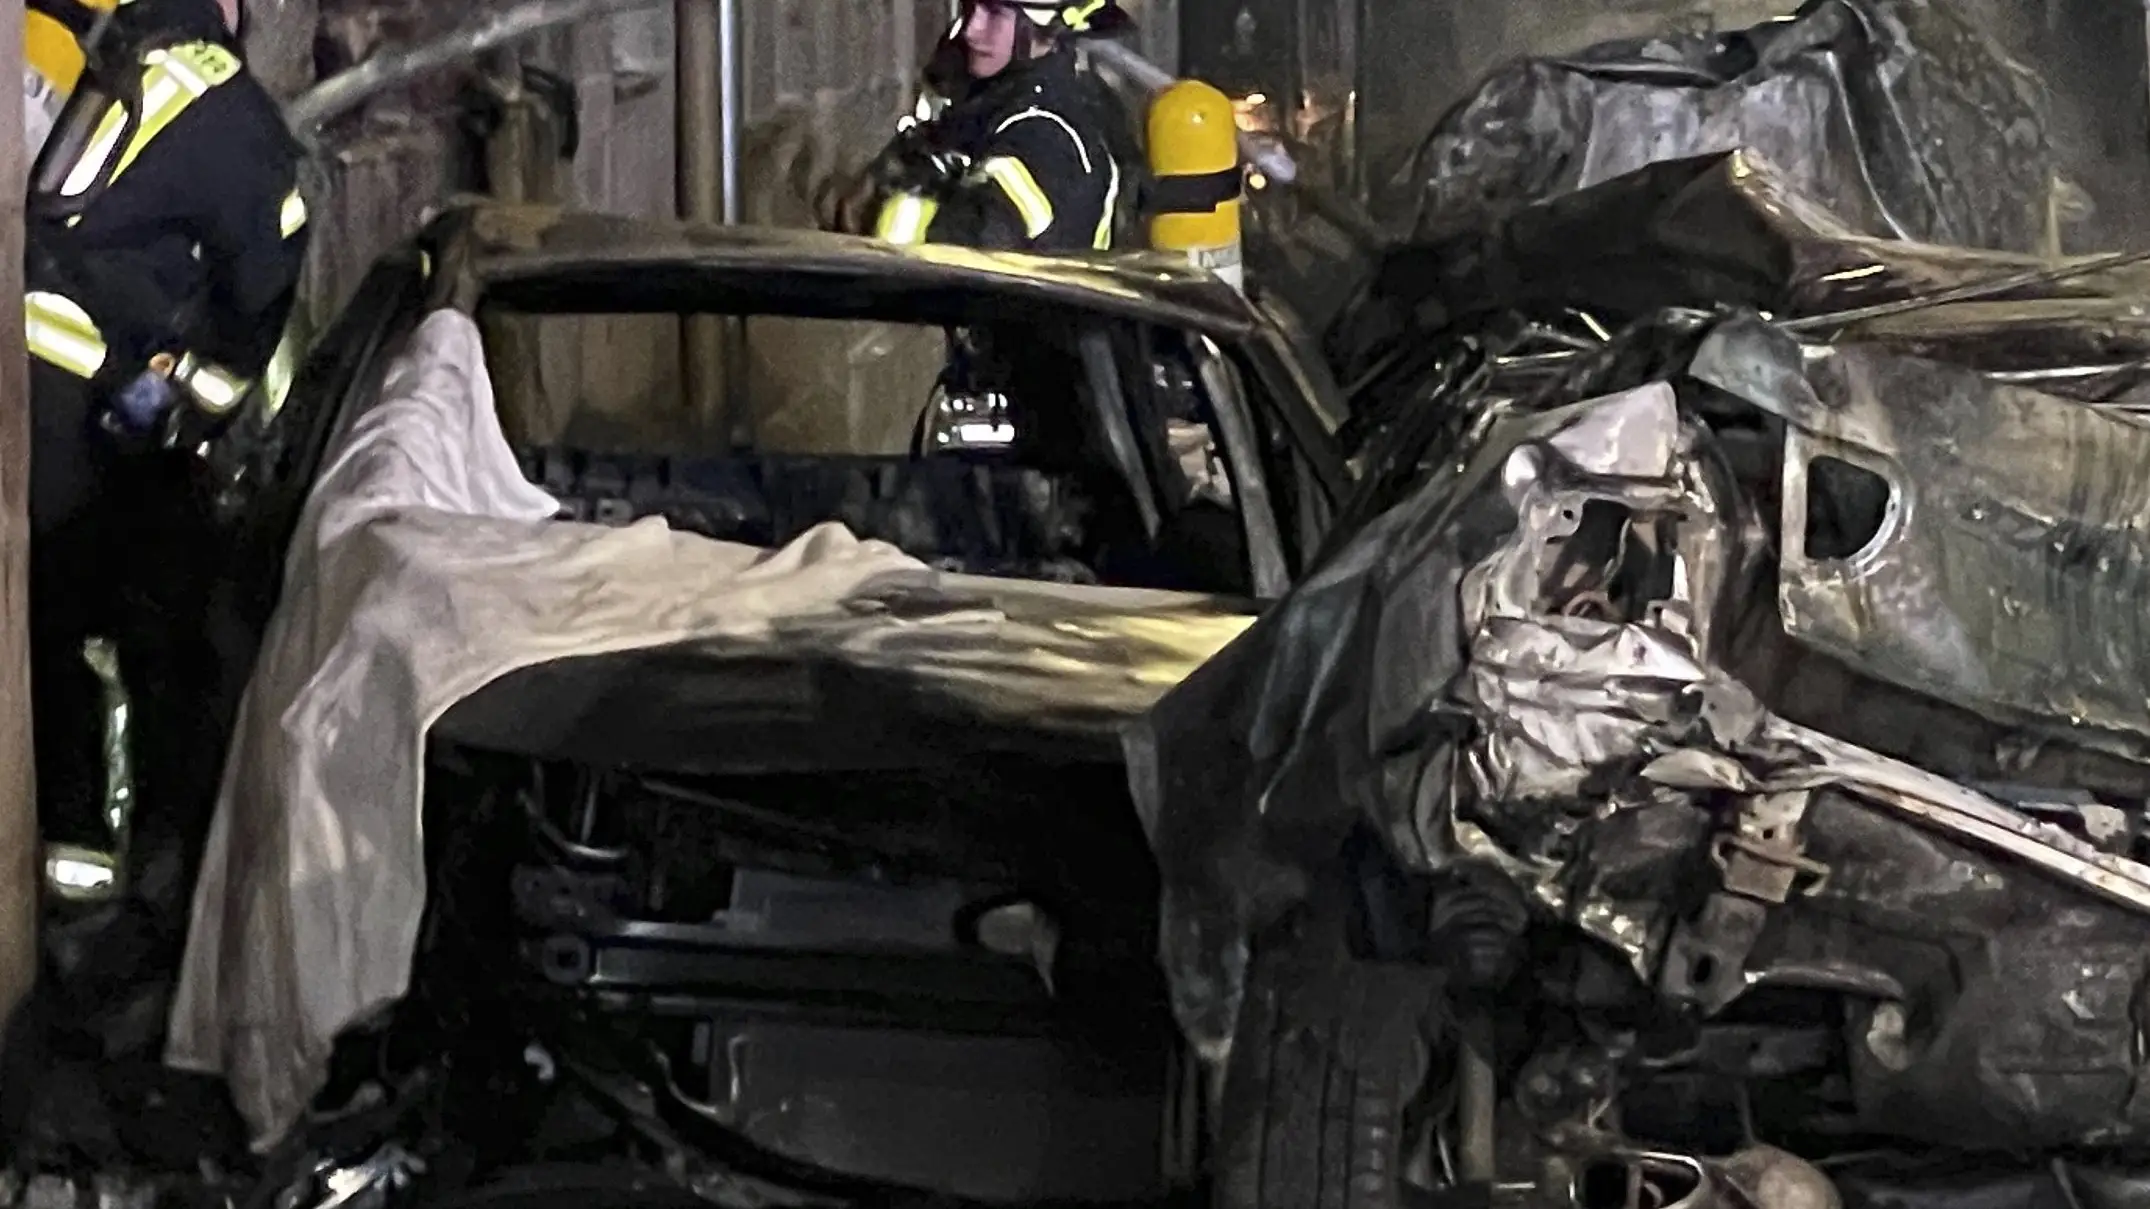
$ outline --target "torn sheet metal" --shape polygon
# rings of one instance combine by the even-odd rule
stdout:
[[[1860,231],[1902,240],[2025,251],[2053,250],[2057,159],[2049,136],[2045,94],[2036,76],[1947,7],[1904,0],[1810,0],[1793,17],[1744,30],[1603,44],[1564,57],[1529,60],[1501,69],[1440,121],[1418,151],[1411,181],[1418,191],[1415,229],[1421,236],[1478,224],[1488,215],[1604,181],[1653,162],[1746,148],[1783,167],[1796,190],[1825,204]]]
[[[1785,633],[1876,676],[2007,723],[2035,727],[2122,752],[2150,751],[2150,626],[2137,606],[2150,584],[2150,429],[2023,386],[1992,382],[1971,371],[1897,356],[1857,345],[1801,346],[1767,324],[1735,320],[1703,341],[1693,375],[1781,418],[1789,425],[1783,456],[1779,603]],[[1811,509],[1849,506],[1862,513],[1852,518],[1815,516]],[[1868,504],[1849,498],[1862,490],[1879,494]]]
[[[1949,362],[2000,372],[2094,365],[2146,375],[2140,363],[2150,356],[2141,300],[2150,290],[2150,269],[2116,258],[2044,259],[2018,253],[1900,242],[1863,233],[1798,188],[1790,173],[1764,153],[1739,152],[1657,162],[1578,192],[1511,210],[1472,226],[1387,249],[1325,333],[1326,355],[1362,397],[1410,386],[1382,366],[1420,364],[1454,339],[1483,336],[1522,353],[1597,347],[1607,333],[1669,308],[1745,307],[1783,320],[1833,314],[2014,279],[2019,283],[1977,300],[1978,310],[1945,317],[1927,308],[1813,333],[1877,341],[1908,352],[1930,350]],[[1974,339],[1962,324],[1972,321],[1997,339]]]
[[[2017,716],[2065,740],[2085,738],[2058,706],[2081,699],[2117,718],[2133,664],[2134,590],[2099,593],[2112,578],[2041,547],[2052,531],[2103,533],[2131,527],[2150,433],[2077,406],[1882,352],[1809,347],[1751,318],[1694,330],[1683,321],[1627,333],[1548,392],[1521,404],[1467,384],[1436,398],[1455,444],[1383,453],[1383,464],[1404,467],[1392,505],[1242,639],[1164,699],[1127,739],[1133,787],[1165,873],[1165,956],[1180,1020],[1207,1059],[1229,1052],[1252,939],[1298,904],[1352,829],[1372,830],[1406,871],[1434,872],[1466,858],[1505,873],[1545,918],[1603,942],[1662,995],[1711,1010],[1764,983],[1903,992],[1889,961],[1784,939],[1785,917],[1812,896],[1839,894],[1872,913],[1909,910],[1831,865],[1888,859],[1882,847],[1816,844],[1844,808],[1975,855],[2085,907],[2073,919],[2101,938],[2149,931],[2150,868],[1931,771],[1856,744],[1868,736],[1790,722],[1728,668],[1779,611],[1755,571],[1774,567],[1790,591],[1815,588],[1774,536],[1797,515],[1781,460],[1824,434],[1846,455],[1908,482],[1887,521],[1905,539],[1918,593],[1849,595],[1839,611],[1877,651],[1846,650],[1854,671],[1891,683],[1890,667],[1927,694]],[[2048,1113],[2051,1083],[2026,1066],[1983,1094],[2038,1114],[2050,1137],[2087,1142],[2132,1130],[2109,1115]],[[1999,539],[1962,493],[1976,489],[2050,525],[2022,545]],[[1981,989],[1964,997],[2027,1027],[2048,1004]],[[1680,912],[1697,861],[1722,881],[1698,916]],[[1949,1062],[1876,1083],[1939,1096]],[[1784,608],[1784,636],[1800,642],[1816,604]],[[1731,441],[1787,433],[1760,456],[1730,457]],[[1967,1040],[1993,1070],[2033,1059]],[[2039,676],[1996,648],[2021,630]],[[1911,466],[1947,474],[1945,486],[1899,474]]]
[[[1669,391],[1648,388],[1540,416],[1498,407],[1480,415],[1463,450],[1433,468],[1409,504],[1385,512],[1234,644],[1179,686],[1125,736],[1131,784],[1164,873],[1163,949],[1182,1026],[1205,1057],[1218,1058],[1228,1048],[1245,976],[1248,937],[1300,900],[1308,876],[1292,853],[1370,820],[1410,868],[1434,868],[1457,849],[1448,805],[1472,780],[1458,763],[1473,714],[1466,699],[1450,694],[1465,675],[1479,618],[1518,612],[1525,573],[1488,566],[1489,560],[1558,567],[1520,525],[1515,499],[1531,499],[1538,467],[1560,480],[1592,481],[1548,440],[1570,429],[1565,447],[1596,467],[1665,467],[1680,431]],[[1528,735],[1505,757],[1480,761],[1482,771],[1531,762]],[[1647,489],[1659,501],[1678,499],[1680,479],[1672,475]],[[1580,438],[1616,431],[1624,437],[1617,455]],[[1601,742],[1620,745],[1621,719],[1606,718]],[[1662,671],[1685,667],[1674,652]],[[1709,575],[1695,574],[1687,583],[1715,584]]]
[[[1945,304],[1849,325],[1837,340],[1876,347],[1900,354],[1976,369],[1992,380],[2099,406],[2139,421],[2150,415],[2150,309],[2139,296],[2106,298],[2062,298]]]

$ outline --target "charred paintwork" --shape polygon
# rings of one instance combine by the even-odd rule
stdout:
[[[705,225],[472,202],[444,217],[442,230],[456,230],[459,217],[469,219],[458,238],[468,241],[469,272],[485,284],[489,296],[520,309],[544,309],[547,297],[559,306],[596,282],[615,295],[629,279],[653,280],[653,289],[679,287],[661,276],[666,269],[689,274],[722,298],[734,275],[752,275],[733,309],[752,310],[754,296],[812,297],[837,314],[877,288],[960,289],[990,298],[1079,306],[1100,314],[1187,326],[1214,336],[1241,338],[1262,323],[1251,302],[1223,282],[1170,257],[1146,253],[1054,258],[935,245],[900,246],[877,240],[800,229]]]
[[[698,773],[786,770],[826,772],[963,763],[991,752],[1093,759],[1114,757],[1119,729],[1253,623],[1253,604],[1178,594],[950,576],[933,589],[855,600],[840,615],[796,619],[751,642],[710,643],[559,661],[509,675],[454,706],[436,726],[436,734],[474,747],[612,766],[656,767]],[[839,748],[828,743],[831,732],[848,736]],[[721,732],[731,739],[712,745],[707,736]]]
[[[1771,704],[1779,685],[1734,674],[1761,629],[1826,650],[1859,676],[2008,720],[2013,733],[2097,746],[2080,721],[2091,708],[2110,726],[2126,710],[2135,596],[2115,569],[2067,557],[2126,541],[2144,430],[2088,407],[1871,347],[1814,345],[1752,317],[1640,325],[1523,402],[1466,376],[1432,401],[1453,417],[1406,452],[1385,451],[1390,505],[1241,640],[1167,696],[1128,740],[1135,790],[1165,870],[1165,953],[1181,1024],[1211,1058],[1231,1053],[1253,956],[1334,872],[1327,838],[1369,830],[1404,871],[1439,882],[1460,868],[1494,869],[1530,903],[1541,928],[1617,956],[1646,1002],[1707,1019],[1766,990],[1837,995],[1857,1006],[1843,1032],[1858,1127],[1912,1145],[2069,1147],[2135,1144],[2150,1125],[2137,1106],[2148,1077],[2132,1016],[2150,972],[2129,955],[2150,940],[2150,865],[2060,826],[2039,802],[2068,788],[2045,780],[2007,800],[1938,771],[1977,762],[1963,756],[1924,767],[1880,751],[1856,708],[1793,722]],[[1876,553],[1819,570],[1803,550],[1806,460],[1820,448],[1882,474],[1891,498]],[[2037,524],[2027,545],[1999,524],[2003,512]],[[1759,439],[1760,456],[1733,456],[1732,443]]]

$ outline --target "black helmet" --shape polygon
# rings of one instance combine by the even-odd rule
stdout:
[[[238,18],[236,31],[227,25],[219,0],[118,0],[115,13],[122,28],[142,33],[196,37],[238,45],[246,33],[248,10],[247,0],[236,0],[235,6]]]

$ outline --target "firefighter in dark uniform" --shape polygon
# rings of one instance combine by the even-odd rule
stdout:
[[[1111,249],[1131,218],[1137,183],[1135,147],[1128,117],[1100,82],[1077,69],[1073,40],[1122,32],[1126,17],[1110,0],[969,0],[937,58],[955,61],[926,75],[946,99],[936,115],[929,101],[868,170],[863,189],[824,224],[901,243],[947,243],[987,249],[1064,253]]]
[[[104,803],[102,685],[82,658],[85,640],[97,634],[115,641],[142,727],[158,668],[206,656],[185,585],[202,586],[205,568],[175,566],[177,554],[205,548],[206,506],[189,484],[189,454],[233,414],[280,352],[306,249],[306,209],[297,187],[301,152],[272,97],[250,76],[240,56],[241,0],[122,0],[81,84],[63,109],[34,171],[28,203],[25,302],[33,412],[31,491],[34,728],[41,804],[63,825]]]

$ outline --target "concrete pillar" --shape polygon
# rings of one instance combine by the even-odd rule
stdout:
[[[23,192],[19,187],[0,191],[0,1020],[9,1015],[27,993],[34,978],[39,837],[33,793],[27,646],[27,503],[29,444],[26,353],[22,312]],[[0,140],[0,179],[21,183],[28,175],[24,142],[12,134],[22,129],[21,91],[0,87],[0,129],[12,136]],[[22,71],[23,0],[0,0],[0,78],[12,79]]]
[[[678,210],[681,218],[707,224],[723,218],[721,37],[719,0],[676,0]],[[682,345],[684,394],[688,406],[702,427],[712,448],[726,448],[735,417],[728,413],[724,363],[725,325],[712,316],[690,316],[683,318]]]

